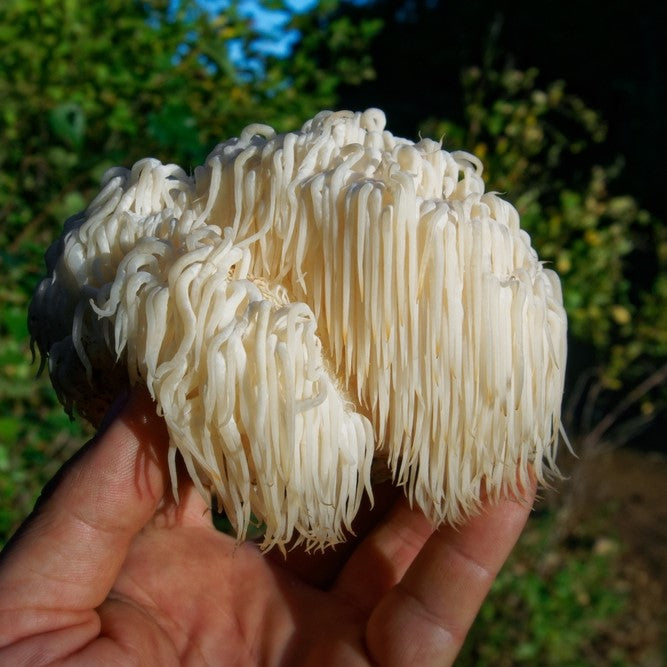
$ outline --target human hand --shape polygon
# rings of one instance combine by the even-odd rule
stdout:
[[[286,560],[278,551],[262,554],[254,543],[241,544],[214,529],[206,504],[183,473],[178,506],[171,499],[166,459],[168,435],[148,396],[134,395],[117,418],[63,469],[0,558],[0,665],[36,665],[64,661],[75,664],[310,665],[449,665],[453,661],[496,574],[518,538],[530,510],[534,489],[527,490],[525,500],[502,500],[458,529],[445,526],[435,531],[419,511],[410,509],[402,493],[390,488],[378,488],[376,507],[360,515],[355,539],[323,553],[288,552]]]

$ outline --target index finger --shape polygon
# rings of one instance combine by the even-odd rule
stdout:
[[[367,631],[369,652],[381,665],[430,664],[447,665],[453,662],[493,581],[519,537],[529,515],[535,492],[534,487],[526,491],[523,499],[506,498],[485,507],[483,513],[470,519],[466,525],[459,528],[444,526],[431,536],[400,582],[383,598],[370,618]]]
[[[134,536],[151,518],[162,498],[168,473],[164,462],[168,438],[164,424],[156,415],[154,406],[146,394],[135,394],[105,432],[94,439],[81,454],[65,466],[51,495],[40,503],[2,555],[0,564],[0,645],[16,640],[31,633],[47,631],[73,620],[77,611],[94,609],[104,600],[113,584]]]

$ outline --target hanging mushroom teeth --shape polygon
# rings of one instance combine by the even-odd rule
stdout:
[[[276,134],[265,125],[250,125],[238,137],[218,145],[193,175],[150,158],[106,173],[100,192],[85,211],[66,223],[63,235],[46,253],[47,272],[30,305],[29,326],[62,404],[97,425],[115,396],[128,385],[145,384],[166,421],[170,437],[169,465],[176,496],[176,453],[181,455],[198,491],[210,501],[213,495],[243,539],[253,515],[266,524],[264,547],[302,541],[309,547],[323,547],[345,539],[365,493],[371,496],[371,464],[384,464],[392,478],[435,524],[461,521],[479,506],[482,489],[493,501],[528,484],[529,470],[542,483],[555,468],[566,355],[566,321],[558,278],[540,263],[515,209],[493,193],[485,193],[480,161],[465,152],[446,153],[435,141],[410,142],[386,132],[383,112],[373,109],[362,113],[322,112],[294,133]]]

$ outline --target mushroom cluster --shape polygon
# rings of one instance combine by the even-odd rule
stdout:
[[[64,407],[97,424],[118,392],[139,382],[147,387],[168,426],[170,471],[176,495],[176,457],[179,453],[200,494],[224,510],[242,540],[253,515],[266,524],[264,547],[302,542],[320,548],[344,539],[365,493],[372,495],[372,466],[380,465],[435,524],[460,521],[479,506],[482,490],[493,499],[526,483],[531,470],[540,482],[554,467],[566,355],[566,322],[558,277],[541,265],[512,205],[484,189],[480,160],[464,152],[447,152],[434,140],[411,142],[386,132],[384,113],[372,108],[364,112],[321,112],[298,131],[278,135],[267,125],[250,125],[238,137],[218,145],[191,176],[175,165],[144,158],[129,169],[113,168],[104,175],[101,190],[85,211],[67,221],[62,237],[46,251],[47,276],[37,288],[29,312],[30,332]]]

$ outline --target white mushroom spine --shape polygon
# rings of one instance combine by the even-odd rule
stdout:
[[[214,494],[242,538],[253,514],[266,523],[265,547],[296,540],[321,547],[345,539],[365,491],[370,494],[372,456],[385,460],[395,480],[434,523],[460,521],[478,506],[483,486],[491,499],[526,483],[529,467],[541,483],[554,467],[566,354],[566,322],[558,278],[540,264],[513,206],[484,190],[481,163],[468,153],[448,153],[430,139],[414,143],[388,133],[380,110],[362,112],[322,112],[297,132],[277,136],[266,126],[252,125],[237,138],[219,145],[191,178],[175,166],[147,158],[128,171],[117,168],[106,174],[101,192],[83,214],[70,221],[63,237],[47,254],[48,276],[36,292],[30,312],[31,335],[48,358],[51,377],[63,403],[96,421],[122,384],[144,382],[168,423],[173,457],[177,449],[202,496]],[[97,402],[91,398],[90,384],[100,389]]]

